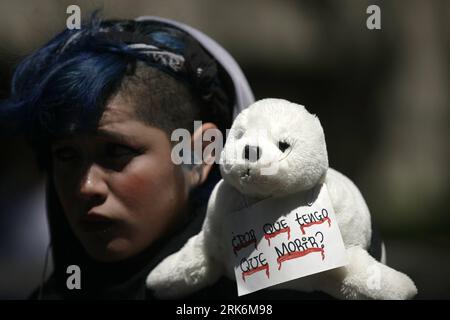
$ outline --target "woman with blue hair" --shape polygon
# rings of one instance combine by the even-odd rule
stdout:
[[[175,165],[170,157],[173,143],[169,138],[175,129],[182,128],[190,131],[193,139],[200,139],[205,130],[217,128],[225,135],[225,129],[230,127],[233,116],[253,101],[253,95],[239,67],[228,53],[210,38],[189,26],[156,17],[144,17],[136,20],[100,20],[96,18],[79,30],[65,30],[21,63],[14,73],[10,98],[2,104],[2,114],[19,125],[18,131],[25,133],[47,178],[47,206],[54,270],[48,281],[33,294],[33,298],[117,298],[136,299],[151,298],[151,291],[145,288],[145,279],[150,270],[161,260],[181,247],[188,238],[200,229],[209,195],[220,175],[213,164],[204,162],[193,166]],[[70,290],[67,286],[67,267],[77,265],[81,271],[81,289]],[[202,120],[202,126],[194,130],[194,120]]]

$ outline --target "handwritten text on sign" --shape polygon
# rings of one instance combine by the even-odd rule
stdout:
[[[230,257],[234,263],[234,267],[239,295],[244,295],[270,286],[320,272],[346,265],[347,261],[346,253],[326,185],[324,184],[310,191],[285,197],[272,198],[261,201],[252,206],[237,212],[231,213],[228,228],[230,232]]]

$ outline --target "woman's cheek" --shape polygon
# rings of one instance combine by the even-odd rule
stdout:
[[[174,221],[181,210],[184,200],[183,189],[184,182],[176,171],[175,165],[167,166],[155,166],[153,161],[147,161],[138,164],[123,174],[117,182],[116,195],[126,211],[125,215],[127,220],[134,232],[134,236],[141,237],[152,237],[156,238],[163,234],[170,226]]]
[[[66,215],[67,215],[70,220],[78,218],[77,214],[83,213],[83,207],[79,200],[78,192],[80,177],[79,179],[80,174],[75,170],[70,172],[67,170],[60,170],[54,172],[52,177],[53,181],[58,197]]]

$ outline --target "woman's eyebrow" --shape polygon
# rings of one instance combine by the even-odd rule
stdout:
[[[96,131],[96,136],[117,141],[123,143],[129,143],[134,141],[134,138],[130,136],[114,131],[110,131],[102,129],[100,129]]]

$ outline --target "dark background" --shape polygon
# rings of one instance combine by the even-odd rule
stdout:
[[[142,15],[157,15],[182,21],[204,31],[228,49],[242,67],[258,99],[266,97],[279,97],[303,104],[320,118],[325,131],[331,166],[349,176],[358,186],[365,197],[375,221],[386,243],[388,264],[408,274],[418,285],[418,299],[450,299],[450,259],[449,166],[450,2],[419,0],[405,1],[319,0],[299,1],[256,0],[210,1],[206,0],[184,1],[150,0],[134,1],[1,1],[0,5],[0,98],[7,97],[12,73],[18,62],[65,27],[67,5],[76,4],[80,6],[83,19],[87,19],[94,9],[101,8],[104,18],[132,18]],[[37,169],[30,151],[20,138],[0,137],[0,299],[24,298],[40,282],[48,239],[43,188],[43,176]],[[381,30],[366,29],[367,7],[376,3],[381,9]]]

